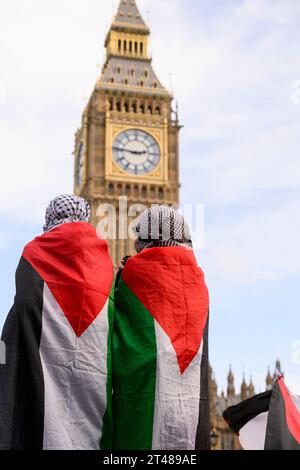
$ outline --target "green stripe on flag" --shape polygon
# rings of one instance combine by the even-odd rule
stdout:
[[[152,444],[156,379],[156,364],[157,352],[154,320],[152,316],[121,279],[115,293],[113,349],[113,399],[114,421],[114,449],[125,450],[152,450]]]

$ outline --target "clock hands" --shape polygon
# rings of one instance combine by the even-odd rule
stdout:
[[[148,153],[145,149],[145,151],[135,151],[122,148],[114,147],[113,146],[113,150],[125,152],[130,153],[134,155],[144,155]]]
[[[128,152],[129,152],[134,155],[144,155],[148,153],[147,151],[136,151],[124,150]]]

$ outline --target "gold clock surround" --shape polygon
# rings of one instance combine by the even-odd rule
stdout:
[[[108,119],[106,139],[107,145],[106,144],[105,175],[106,178],[113,181],[123,181],[143,183],[164,184],[168,182],[168,168],[167,145],[167,138],[165,130],[160,128],[152,128],[148,126],[111,123]],[[120,133],[132,129],[140,130],[148,133],[157,141],[161,154],[160,162],[157,168],[156,168],[150,173],[142,175],[131,175],[123,170],[115,163],[112,152],[113,143],[115,139]]]

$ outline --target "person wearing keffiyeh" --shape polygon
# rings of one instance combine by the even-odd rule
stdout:
[[[135,245],[137,253],[141,252],[143,249],[147,248],[169,246],[179,246],[192,247],[192,244],[190,230],[183,216],[174,209],[161,205],[163,206],[153,206],[141,214],[135,226],[135,231],[137,235],[137,239]]]
[[[210,450],[210,425],[208,379],[208,333],[209,297],[202,270],[198,266],[193,252],[190,230],[182,215],[167,206],[154,206],[141,214],[135,225],[136,240],[135,245],[137,254],[124,260],[116,280],[109,307],[110,317],[113,324],[112,356],[113,370],[113,450]]]
[[[135,247],[137,253],[139,253],[145,249],[150,248],[157,247],[180,246],[192,249],[192,245],[190,229],[183,216],[174,209],[163,205],[156,205],[143,212],[139,217],[134,225],[133,230],[136,236]],[[130,256],[125,256],[118,264],[119,270],[123,269]]]
[[[51,201],[47,209],[43,235],[37,237],[25,247],[16,274],[16,291],[15,302],[5,322],[1,340],[6,344],[6,365],[0,365],[0,450],[94,450],[112,446],[104,437],[103,428],[111,428],[111,415],[105,411],[110,407],[111,391],[110,348],[110,330],[107,308],[114,275],[106,241],[98,237],[95,228],[89,224],[90,210],[88,202],[76,195],[62,195]]]
[[[79,196],[73,195],[61,195],[52,200],[49,204],[46,210],[45,220],[45,224],[43,228],[44,232],[47,232],[58,226],[66,223],[83,222],[88,222],[90,218],[90,207],[87,201]]]

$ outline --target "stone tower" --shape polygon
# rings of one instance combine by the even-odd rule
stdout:
[[[172,107],[173,97],[161,83],[153,70],[149,49],[149,40],[150,32],[142,17],[134,0],[121,0],[117,13],[105,40],[106,58],[102,71],[83,114],[81,128],[76,132],[74,184],[75,193],[84,197],[90,202],[92,210],[92,223],[100,228],[99,223],[117,221],[113,229],[110,224],[108,240],[111,255],[114,263],[123,257],[133,252],[133,241],[127,238],[128,224],[142,209],[141,204],[147,207],[153,204],[177,204],[179,200],[179,135],[180,127],[177,114]],[[121,217],[119,200],[120,196],[126,196],[131,218],[124,225]],[[122,200],[123,212],[127,210]]]
[[[235,396],[235,395],[234,376],[232,372],[231,366],[230,365],[229,373],[227,377],[227,396]]]
[[[247,399],[248,397],[248,389],[245,379],[245,375],[243,375],[243,380],[241,386],[241,401],[243,401]]]
[[[248,397],[250,398],[254,396],[255,394],[255,388],[253,382],[252,376],[251,375],[250,382],[248,388]]]

